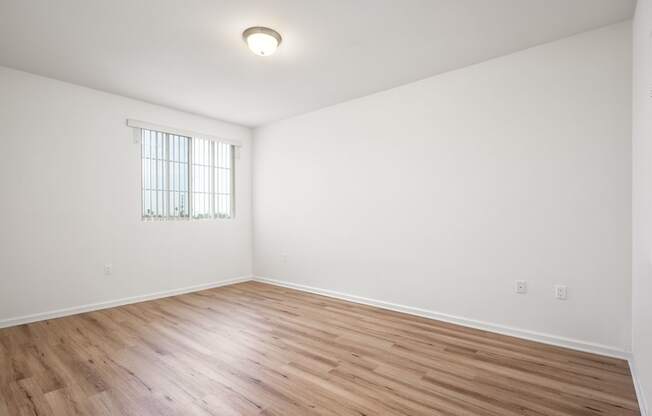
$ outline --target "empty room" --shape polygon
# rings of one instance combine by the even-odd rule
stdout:
[[[652,0],[0,0],[0,416],[105,415],[148,416],[652,416],[652,33]]]

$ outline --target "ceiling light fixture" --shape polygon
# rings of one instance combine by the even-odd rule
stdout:
[[[252,52],[257,55],[262,56],[268,56],[273,54],[282,41],[281,35],[277,32],[269,28],[263,27],[250,27],[243,32],[243,38]]]

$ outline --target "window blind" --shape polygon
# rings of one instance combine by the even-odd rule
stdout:
[[[234,218],[234,145],[209,139],[186,136],[143,128],[140,128],[141,146],[142,182],[142,219],[147,220],[164,219],[168,220],[185,219]]]

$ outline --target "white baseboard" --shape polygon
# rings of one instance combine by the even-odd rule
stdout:
[[[614,347],[532,331],[515,328],[447,314],[435,311],[392,303],[358,296],[325,289],[313,287],[265,277],[256,276],[253,280],[312,293],[395,311],[447,322],[459,325],[506,335],[586,352],[628,360],[631,358],[631,353]]]
[[[189,293],[248,281],[252,280],[252,277],[246,276],[192,286],[130,297],[84,305],[28,315],[0,320],[0,328],[4,328],[33,322],[56,318],[114,307],[129,304],[157,299]]]
[[[639,379],[634,357],[633,357],[628,360],[629,362],[630,372],[631,372],[635,389],[639,405],[641,416],[647,416],[649,415],[647,403],[646,399],[643,393],[642,387],[640,383],[640,377]]]

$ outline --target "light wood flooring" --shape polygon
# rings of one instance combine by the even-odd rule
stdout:
[[[614,415],[639,415],[631,374],[625,361],[550,346],[259,283],[251,282],[0,330],[0,415],[256,415],[260,416],[361,415]]]

